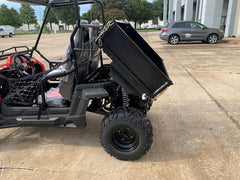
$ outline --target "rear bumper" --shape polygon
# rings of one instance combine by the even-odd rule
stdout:
[[[166,33],[161,33],[160,35],[160,39],[165,40],[167,41],[168,39],[168,37]]]
[[[219,35],[219,40],[223,39],[224,38],[224,34],[222,33],[220,34]]]

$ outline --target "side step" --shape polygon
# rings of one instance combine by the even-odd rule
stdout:
[[[28,117],[30,116],[16,117],[1,118],[3,116],[0,116],[0,124],[0,128],[5,128],[23,126],[44,126],[42,127],[49,126],[61,127],[72,128],[76,128],[77,126],[73,123],[71,121],[67,121],[64,117],[42,117],[41,119],[37,119],[37,117],[36,116]]]
[[[24,116],[26,117],[22,116],[24,117],[16,117],[16,122],[17,120],[18,125],[35,126],[48,126],[61,124],[62,121],[63,123],[63,118],[59,117],[49,117],[49,118],[42,116],[41,119],[37,119],[36,115],[35,117],[27,116],[29,117]],[[65,118],[64,119],[65,121]]]
[[[17,117],[16,120],[19,126],[56,126],[70,128],[76,128],[77,126],[75,124],[71,122],[67,122],[65,118],[60,117],[56,117],[44,118],[39,119],[28,117]]]

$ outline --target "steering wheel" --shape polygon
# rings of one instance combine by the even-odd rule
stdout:
[[[13,56],[13,65],[18,74],[22,75],[23,76],[28,76],[33,75],[35,74],[35,70],[33,62],[30,59],[30,58],[22,54],[17,54]]]

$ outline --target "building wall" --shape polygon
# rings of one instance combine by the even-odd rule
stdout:
[[[228,9],[227,16],[226,25],[225,32],[225,36],[227,36],[228,37],[233,35],[233,31],[235,23],[236,14],[237,4],[237,0],[229,0]]]
[[[173,20],[173,0],[169,0],[168,3],[169,8],[168,11],[168,22],[172,22]],[[164,23],[164,25],[165,25],[165,24]]]
[[[235,22],[233,30],[233,36],[235,36],[240,37],[240,1],[238,0],[237,5],[236,11]]]
[[[216,28],[220,28],[221,19],[223,6],[223,0],[210,0],[212,1],[207,0],[203,0],[203,6],[201,20],[202,23],[209,27]]]
[[[52,26],[52,30],[56,30],[57,31],[59,30],[59,26],[63,26],[65,31],[66,29],[66,25],[60,21],[59,24],[58,26],[58,24],[54,24],[53,22]],[[19,31],[28,31],[28,26],[29,25],[25,24],[20,27],[15,30]],[[30,24],[29,27],[30,31],[32,31],[36,30],[36,28],[34,24]],[[37,22],[39,26],[40,25],[41,26],[43,22],[42,20],[38,20]],[[69,30],[71,31],[73,30],[73,26],[71,25],[69,25]],[[46,24],[47,27],[50,31],[50,24],[48,24],[50,23]]]
[[[223,5],[222,16],[227,16],[228,8],[229,0],[224,0]]]
[[[184,7],[184,18],[183,19],[187,21],[191,21],[193,18],[194,16],[195,18],[193,6],[194,2],[193,0],[185,0],[185,4],[183,5]]]

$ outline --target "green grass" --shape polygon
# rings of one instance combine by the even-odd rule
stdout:
[[[159,31],[161,30],[151,29],[138,29],[137,32],[152,32]]]
[[[15,35],[24,35],[33,34],[37,34],[40,32],[38,31],[15,31],[15,33],[14,31]],[[136,31],[141,32],[152,32],[159,31],[161,30],[151,29],[139,29]],[[73,31],[68,31],[64,30],[62,31],[56,31],[56,33],[69,33]],[[44,34],[48,34],[49,32],[50,31],[43,31]],[[49,33],[54,33],[54,31],[52,31]]]
[[[17,35],[23,35],[32,34],[36,34],[39,32],[35,31],[15,31],[14,34]]]
[[[71,31],[61,30],[63,31],[57,31],[57,33],[69,33],[73,31]]]
[[[15,35],[24,35],[33,34],[37,34],[40,32],[38,31],[15,31],[15,33],[14,31]],[[152,32],[159,31],[161,30],[151,29],[138,29],[137,32]],[[64,30],[62,31],[56,31],[56,33],[69,33],[73,31],[68,31]],[[43,31],[44,34],[49,34],[49,33],[49,31]],[[54,33],[54,31],[51,31],[50,33]]]

